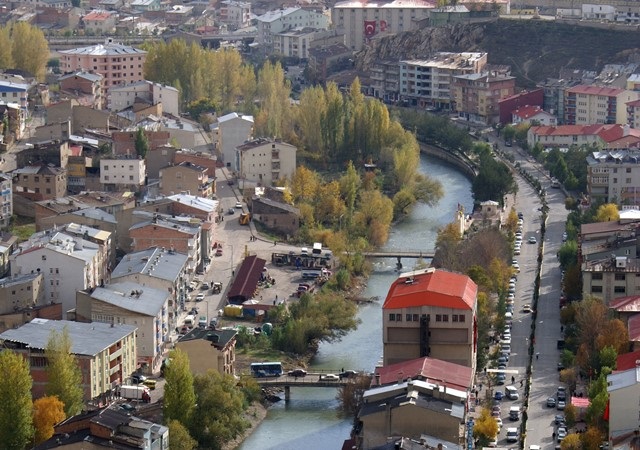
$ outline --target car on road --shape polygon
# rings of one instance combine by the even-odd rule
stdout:
[[[502,419],[500,417],[496,417],[495,420],[498,425],[499,428],[502,428],[503,424]]]
[[[323,381],[336,381],[340,379],[338,375],[334,374],[325,374],[320,376],[320,380]]]
[[[151,390],[155,390],[157,383],[157,381],[152,379],[147,379],[143,381],[142,384],[147,387]]]
[[[140,384],[147,380],[147,377],[143,375],[139,374],[133,374],[131,377],[131,383],[134,384]]]
[[[557,414],[555,415],[555,419],[554,421],[556,425],[564,425],[565,423],[565,416],[562,414]]]
[[[349,378],[353,378],[357,376],[357,372],[354,370],[346,370],[338,374],[340,378],[340,379]]]
[[[499,365],[500,364],[506,364],[508,362],[508,358],[504,356],[500,356],[497,361]]]
[[[203,282],[201,286],[201,290],[208,290],[210,287],[209,283],[207,282]]]
[[[556,406],[557,410],[564,410],[566,406],[566,401],[564,400],[558,400]]]
[[[222,248],[218,247],[216,250],[215,255],[217,257],[219,257],[223,255],[223,251]]]
[[[499,385],[504,385],[506,382],[506,375],[503,373],[498,373],[496,377],[496,383]],[[498,415],[499,417],[499,413],[498,411]]]
[[[131,413],[135,411],[135,406],[132,405],[128,403],[123,403],[118,406],[121,408],[121,409],[129,413]]]
[[[502,391],[496,391],[495,394],[494,399],[500,401],[503,399],[504,395],[503,395]]]
[[[566,241],[568,237],[568,236],[567,232],[564,232],[562,236],[562,242],[566,242]]]
[[[556,435],[557,435],[557,441],[560,442],[567,436],[567,429],[563,426],[559,426],[561,427],[558,427]]]
[[[499,410],[496,411],[495,409],[491,411],[491,416],[495,418],[499,418],[501,414],[501,411]]]
[[[532,236],[530,238],[529,236],[528,243],[531,244],[536,244],[537,242],[537,241],[536,237]]]
[[[499,416],[501,412],[501,406],[499,405],[494,405],[492,408],[492,412],[497,412]]]
[[[531,313],[532,311],[531,305],[527,304],[524,304],[522,309],[524,313]]]
[[[515,249],[514,247],[514,255],[517,256],[521,255],[521,251],[520,247],[516,247]]]
[[[565,367],[562,361],[561,361],[557,363],[557,370],[560,371],[564,370],[565,368]]]
[[[307,374],[306,370],[297,368],[299,369],[295,369],[288,372],[288,376],[291,377],[305,377]]]
[[[199,293],[196,297],[195,301],[198,302],[200,302],[204,300],[205,298],[205,294],[203,293]]]
[[[242,209],[243,207],[242,203],[238,201],[239,202],[236,202],[234,207],[237,209]]]
[[[488,442],[488,447],[492,448],[496,448],[498,444],[498,440],[497,436],[496,436]]]
[[[188,314],[191,315],[195,316],[198,315],[198,309],[197,307],[193,307],[189,312]]]
[[[228,214],[231,215],[235,214],[235,209],[233,208],[229,208],[228,210]]]
[[[548,397],[546,401],[546,406],[552,408],[556,406],[556,399],[553,397]]]

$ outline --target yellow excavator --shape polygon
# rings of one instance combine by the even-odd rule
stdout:
[[[239,217],[239,224],[242,225],[248,225],[251,217],[249,213],[241,213]]]

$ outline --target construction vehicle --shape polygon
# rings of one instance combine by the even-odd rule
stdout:
[[[248,225],[251,217],[249,213],[241,213],[239,217],[239,224],[242,225]]]

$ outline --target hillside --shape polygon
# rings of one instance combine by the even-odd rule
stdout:
[[[594,28],[550,21],[520,20],[500,20],[474,24],[459,24],[438,28],[428,28],[411,32],[407,32],[373,41],[371,47],[356,54],[356,65],[358,69],[366,72],[374,60],[423,58],[433,52],[442,51],[462,52],[467,51],[487,51],[490,64],[510,65],[520,87],[533,87],[536,82],[549,78],[557,77],[561,68],[601,69],[605,63],[640,62],[640,33],[634,28],[624,31]]]

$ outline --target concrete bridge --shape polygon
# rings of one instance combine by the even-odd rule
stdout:
[[[418,251],[408,251],[388,250],[386,251],[382,251],[362,252],[363,256],[371,258],[396,258],[397,260],[396,266],[400,270],[403,266],[401,262],[402,258],[417,259],[434,259],[434,250]]]
[[[354,378],[345,378],[334,380],[329,380],[323,379],[324,373],[309,373],[304,377],[291,377],[286,374],[278,377],[255,378],[256,382],[260,385],[261,388],[278,387],[284,388],[285,397],[285,401],[290,401],[290,387],[312,387],[337,388],[348,385],[354,381]]]

